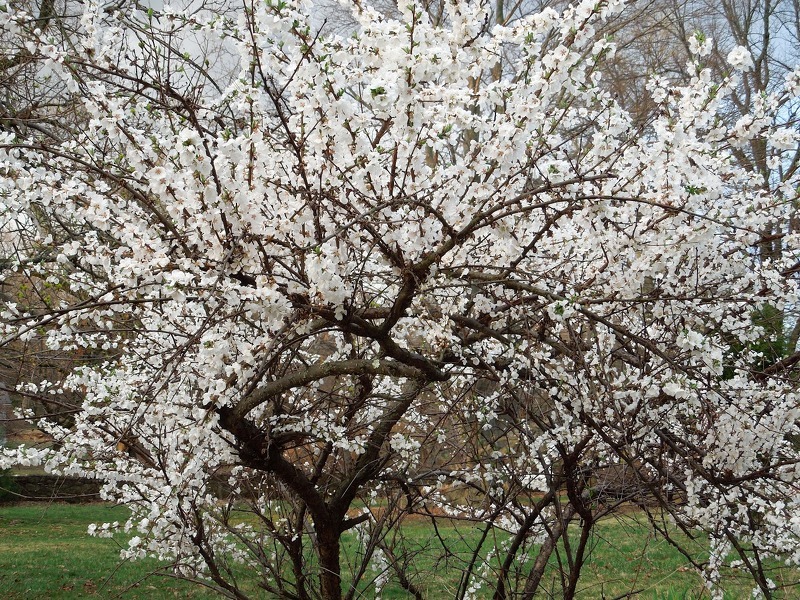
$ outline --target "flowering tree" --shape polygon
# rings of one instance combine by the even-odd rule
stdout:
[[[615,39],[617,51],[605,82],[613,89],[617,99],[643,123],[659,110],[649,97],[642,72],[655,73],[671,81],[687,81],[682,65],[693,58],[709,69],[712,79],[721,80],[730,72],[732,64],[746,66],[736,86],[727,97],[717,116],[729,126],[749,126],[754,113],[762,112],[764,100],[783,88],[800,56],[800,4],[786,0],[725,0],[713,3],[695,0],[672,2],[657,1],[644,7],[636,2],[629,7],[636,17],[636,23],[620,32]],[[746,169],[760,174],[765,192],[777,197],[782,195],[787,176],[790,180],[798,168],[799,154],[785,152],[769,143],[765,136],[750,136],[731,148],[734,159]],[[790,354],[797,347],[800,336],[800,324],[793,306],[778,307],[766,306],[758,311],[756,319],[765,329],[760,345],[773,359]],[[797,215],[791,214],[789,223],[773,223],[763,232],[758,251],[763,257],[774,259],[783,252],[783,236],[798,229]],[[799,105],[796,100],[790,100],[776,113],[777,123],[796,124]]]
[[[455,595],[534,596],[553,551],[566,555],[559,580],[567,597],[574,596],[598,520],[629,500],[649,502],[652,528],[678,546],[673,527],[708,533],[710,559],[690,558],[716,594],[731,551],[765,596],[773,592],[765,561],[772,556],[800,563],[797,354],[772,362],[758,352],[754,310],[796,305],[797,236],[783,236],[780,256],[761,260],[757,246],[795,210],[797,175],[787,176],[777,196],[731,158],[736,149],[758,137],[778,156],[797,151],[797,131],[773,125],[784,105],[800,93],[800,71],[765,99],[748,122],[729,127],[717,115],[750,59],[744,49],[731,53],[732,74],[717,83],[696,64],[683,87],[649,86],[661,114],[643,130],[600,84],[604,60],[615,51],[601,29],[624,2],[594,0],[490,28],[482,7],[449,3],[437,24],[414,2],[394,21],[356,4],[357,34],[339,38],[308,18],[311,6],[267,0],[228,14],[202,10],[118,13],[89,2],[70,36],[55,39],[30,15],[7,3],[0,12],[5,38],[43,86],[58,81],[65,100],[80,101],[84,117],[48,136],[51,109],[32,106],[25,126],[0,131],[0,180],[6,277],[23,276],[36,287],[35,303],[6,302],[2,313],[4,345],[36,341],[51,351],[88,355],[59,379],[24,385],[25,394],[83,397],[74,419],[38,422],[56,440],[53,448],[6,450],[4,462],[41,462],[55,472],[101,478],[105,497],[131,506],[133,536],[126,555],[171,558],[179,575],[203,581],[228,597],[246,598],[256,585],[277,596],[340,598],[393,579],[416,597],[422,597],[414,549],[402,537],[402,519],[422,514],[433,526],[464,520],[481,528]],[[237,52],[237,71],[225,80],[201,50],[208,46]],[[342,558],[342,535],[361,541],[357,555]],[[449,556],[448,539],[440,534],[437,548]]]

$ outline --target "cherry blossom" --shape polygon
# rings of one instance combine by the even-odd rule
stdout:
[[[50,448],[4,449],[0,466],[37,463],[52,472],[100,479],[103,498],[131,507],[129,522],[92,526],[93,534],[133,533],[123,555],[171,560],[177,575],[202,582],[230,598],[248,597],[240,572],[268,593],[290,597],[353,597],[359,585],[384,588],[391,578],[413,594],[420,568],[401,531],[407,515],[480,525],[487,532],[463,574],[460,595],[534,593],[553,548],[577,530],[563,592],[574,595],[592,529],[624,501],[641,505],[657,534],[668,537],[675,526],[707,533],[712,558],[694,565],[716,593],[734,554],[765,596],[773,592],[762,563],[771,557],[800,564],[800,463],[796,348],[776,354],[765,314],[797,308],[798,237],[790,229],[799,181],[792,173],[777,194],[733,159],[749,141],[764,140],[775,160],[798,144],[796,129],[774,126],[783,102],[799,93],[796,76],[730,128],[721,118],[740,73],[716,82],[701,64],[691,64],[682,87],[655,75],[648,88],[660,112],[643,128],[603,88],[603,64],[615,51],[602,29],[625,3],[590,0],[493,27],[480,3],[445,3],[442,21],[434,23],[419,2],[403,5],[395,20],[359,3],[347,4],[359,29],[339,36],[312,18],[312,4],[270,0],[211,15],[177,10],[111,14],[89,3],[69,39],[48,34],[21,12],[0,12],[5,37],[36,66],[37,86],[58,79],[63,101],[73,102],[80,117],[61,128],[42,107],[32,107],[28,124],[0,134],[0,235],[9,287],[23,281],[34,291],[2,306],[2,344],[24,358],[59,352],[70,368],[20,384],[17,391],[46,402],[77,396],[67,418],[28,416],[57,442]],[[340,554],[343,534],[361,540],[351,573]],[[738,72],[754,67],[749,52],[736,47],[727,58]],[[759,250],[775,229],[781,229],[782,252],[768,257]],[[205,47],[228,57],[236,69],[217,72]],[[695,36],[688,42],[698,58],[710,51],[712,40]],[[625,472],[634,489],[614,489],[611,474]]]

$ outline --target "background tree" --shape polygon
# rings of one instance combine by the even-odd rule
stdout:
[[[55,352],[90,351],[99,358],[62,376],[54,389],[83,394],[81,410],[72,423],[40,422],[60,444],[55,450],[5,451],[5,461],[40,461],[59,473],[89,475],[105,480],[104,495],[132,506],[130,556],[170,557],[180,575],[201,580],[229,597],[245,598],[254,584],[276,596],[337,598],[359,594],[376,564],[418,598],[420,567],[401,525],[409,515],[479,524],[482,534],[463,570],[458,598],[486,588],[497,598],[534,596],[552,552],[564,558],[560,581],[565,598],[575,596],[598,520],[645,495],[661,509],[648,512],[654,531],[680,546],[667,523],[709,534],[711,557],[694,563],[716,593],[725,557],[734,551],[763,595],[773,594],[767,558],[797,561],[797,400],[793,360],[769,359],[752,347],[764,332],[752,323],[753,311],[793,306],[798,291],[790,275],[798,240],[784,235],[780,254],[763,261],[756,250],[793,214],[795,174],[774,194],[761,175],[736,159],[738,148],[754,139],[794,141],[794,131],[775,123],[798,89],[796,75],[758,106],[751,126],[727,125],[724,116],[749,64],[746,48],[730,54],[731,73],[714,84],[710,71],[695,63],[680,86],[657,80],[649,88],[658,109],[644,127],[602,84],[601,72],[614,50],[602,27],[625,7],[621,2],[583,2],[560,13],[551,8],[495,28],[481,6],[444,3],[439,21],[422,4],[403,7],[396,21],[366,6],[353,6],[357,33],[343,38],[312,27],[306,4],[244,3],[239,13],[152,11],[122,13],[89,4],[69,39],[54,39],[29,15],[7,5],[1,20],[11,42],[80,102],[86,118],[61,139],[47,139],[25,130],[5,130],[0,141],[0,198],[20,228],[6,232],[17,248],[6,277],[25,276],[37,286],[58,286],[59,295],[29,306],[7,300],[2,314],[4,345],[35,341]],[[237,75],[224,79],[179,44],[185,32],[239,52]],[[341,538],[353,530],[364,543],[358,555],[342,562]],[[607,484],[608,473],[622,464],[633,485],[631,494]],[[451,542],[442,536],[436,545],[446,557]],[[241,581],[239,563],[255,581]]]

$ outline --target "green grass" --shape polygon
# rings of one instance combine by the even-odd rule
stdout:
[[[625,518],[609,518],[600,524],[594,539],[594,550],[582,573],[578,597],[587,599],[603,597],[614,598],[637,591],[636,598],[651,598],[661,600],[697,599],[710,597],[699,576],[684,556],[664,539],[653,534],[643,514],[635,512]],[[726,599],[750,598],[755,584],[749,575],[737,570],[722,568],[722,576]],[[796,586],[800,579],[800,571],[786,567],[777,561],[772,561],[767,566],[770,570],[770,576],[780,587],[793,586],[788,592],[778,593],[779,598],[794,598],[800,590]],[[706,536],[699,536],[693,540],[675,530],[671,534],[697,560],[708,559],[708,549]],[[726,563],[735,559],[732,555]]]
[[[647,524],[637,518],[628,517],[619,520],[609,519],[600,524],[592,541],[593,551],[582,571],[577,597],[586,599],[613,598],[636,591],[636,598],[672,599],[708,597],[699,576],[687,566],[685,558],[665,541],[652,539]],[[449,569],[437,564],[434,557],[442,552],[436,547],[430,527],[421,523],[404,531],[410,548],[419,553],[418,570],[413,580],[427,598],[452,598],[457,588],[461,569],[471,555],[470,548],[474,546],[480,536],[477,530],[463,524],[440,527],[440,531],[450,544]],[[541,584],[542,593],[538,597],[561,597],[563,593],[560,582],[557,557],[553,556]],[[410,596],[395,583],[381,591],[384,599],[405,599]],[[737,598],[750,595],[750,587],[745,587],[726,597]],[[375,596],[369,587],[364,587],[362,596],[368,598]],[[497,559],[489,563],[496,573]],[[501,533],[495,538],[498,543],[504,541]],[[522,589],[524,583],[519,581],[517,589]],[[482,595],[491,598],[491,590]],[[698,544],[697,553],[703,552]]]
[[[156,599],[177,598],[215,598],[214,594],[182,581],[162,577],[147,578],[162,566],[156,561],[121,562],[119,555],[119,542],[113,539],[89,537],[87,533],[87,526],[93,522],[125,521],[128,509],[97,504],[79,505],[55,504],[27,504],[0,507],[0,598],[21,600],[95,597],[102,598]]]
[[[103,505],[27,504],[0,507],[0,598],[16,599],[93,598],[157,599],[170,598],[214,598],[212,592],[188,583],[164,577],[148,577],[164,566],[153,560],[121,562],[118,549],[125,539],[92,538],[85,533],[92,522],[125,521],[126,508]],[[683,556],[662,540],[652,537],[641,517],[635,515],[619,519],[608,519],[600,524],[592,541],[593,552],[582,573],[578,597],[588,599],[611,598],[635,591],[635,598],[666,600],[708,598],[698,575],[688,567]],[[479,535],[476,528],[463,524],[444,524],[439,530],[447,540],[451,553],[446,563],[435,561],[440,551],[429,522],[416,519],[403,527],[407,549],[416,552],[414,582],[430,599],[452,598],[459,581],[460,571]],[[753,585],[744,579],[728,578],[733,590],[725,596],[732,599],[749,597]],[[544,589],[561,596],[554,559],[542,582]],[[344,552],[343,569],[358,551],[354,533],[348,531],[343,538]],[[782,569],[771,577],[778,583],[789,584],[798,582],[798,570]],[[388,584],[381,595],[386,599],[404,599],[410,596],[396,584]],[[360,587],[361,598],[372,598],[376,593],[368,578]],[[800,597],[800,589],[794,588],[782,597]],[[702,556],[703,544],[697,543],[694,550],[696,556]]]

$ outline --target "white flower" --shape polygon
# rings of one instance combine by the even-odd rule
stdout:
[[[787,128],[783,128],[772,132],[769,136],[770,145],[777,150],[791,150],[797,147],[798,133]]]
[[[167,187],[168,172],[163,166],[157,166],[148,171],[147,176],[150,189],[157,194],[163,193]]]
[[[796,68],[793,72],[788,73],[785,77],[785,87],[788,92],[794,97],[800,96],[800,68]]]
[[[737,46],[727,55],[727,61],[734,69],[746,72],[751,70],[755,67],[750,52],[744,46]]]
[[[672,381],[665,384],[662,388],[663,392],[669,396],[678,399],[682,399],[687,397],[687,393],[679,383]]]
[[[700,57],[707,56],[711,51],[713,44],[713,39],[707,37],[700,32],[695,32],[695,34],[688,40],[689,48],[691,54]]]

